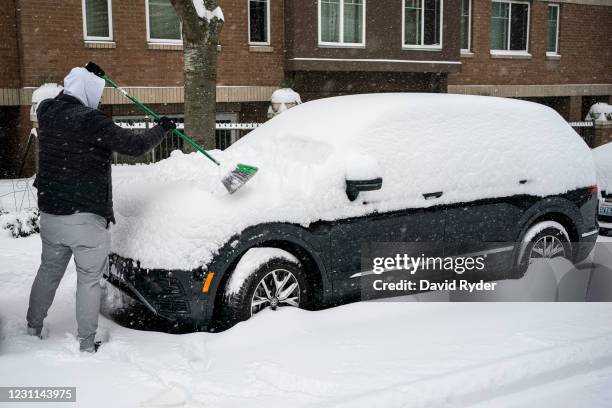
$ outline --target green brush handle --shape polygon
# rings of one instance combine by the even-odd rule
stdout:
[[[145,105],[127,93],[124,89],[120,87],[105,75],[101,76],[107,83],[120,92],[149,115],[153,117],[154,119],[159,120],[160,116],[158,115]],[[205,150],[177,129],[176,128],[171,131],[182,139],[195,149],[204,155],[218,166],[221,164]]]

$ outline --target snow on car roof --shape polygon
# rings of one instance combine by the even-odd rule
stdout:
[[[552,109],[535,103],[501,98],[440,94],[372,94],[328,98],[299,105],[272,119],[243,138],[223,152],[213,152],[224,165],[221,172],[198,153],[184,154],[175,151],[170,159],[137,169],[138,176],[129,177],[130,169],[121,169],[115,183],[114,194],[117,224],[113,229],[113,252],[141,261],[141,266],[171,269],[191,269],[207,264],[226,241],[249,226],[269,222],[287,222],[306,225],[319,220],[330,220],[410,207],[422,207],[518,194],[549,195],[595,184],[595,171],[590,150],[568,124]],[[228,195],[219,182],[219,176],[238,162],[251,164],[260,167],[259,173],[235,195]],[[383,178],[383,189],[362,194],[355,202],[349,202],[344,192],[346,178]],[[442,191],[440,199],[427,201],[422,194]]]
[[[593,155],[597,169],[597,176],[599,189],[608,193],[612,193],[612,143],[608,143],[593,149]]]

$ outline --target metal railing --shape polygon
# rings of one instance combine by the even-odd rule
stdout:
[[[587,121],[582,121],[580,122],[569,122],[569,124],[581,137],[589,147],[593,148],[594,146],[596,132],[595,129],[595,122]]]
[[[113,164],[145,164],[154,163],[169,157],[172,151],[177,150],[181,150],[184,146],[184,141],[179,137],[173,133],[169,132],[159,145],[150,152],[138,157],[127,156],[114,153],[113,158]],[[249,132],[262,124],[258,123],[233,123],[221,121],[216,123],[216,144],[217,149],[223,150],[228,147]],[[117,125],[135,132],[143,132],[155,124],[150,121],[117,121]],[[184,124],[182,118],[178,118],[177,127],[180,130],[184,129]]]

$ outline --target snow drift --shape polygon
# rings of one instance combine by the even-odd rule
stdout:
[[[267,222],[289,222],[306,226],[317,220],[330,220],[410,207],[420,207],[516,194],[549,195],[595,184],[595,172],[591,151],[566,122],[554,110],[539,104],[503,98],[431,94],[374,94],[329,98],[302,104],[269,121],[224,151],[213,152],[225,165],[220,172],[198,153],[185,155],[175,151],[168,160],[136,170],[138,177],[124,177],[116,183],[114,193],[117,224],[113,229],[113,251],[122,256],[140,260],[142,268],[188,269],[208,264],[222,244],[249,226]],[[227,195],[218,178],[240,161],[260,167],[259,174],[234,196]],[[345,178],[357,174],[383,177],[382,190],[362,194],[351,203],[345,195]],[[438,200],[426,201],[421,194],[441,191],[445,194]]]

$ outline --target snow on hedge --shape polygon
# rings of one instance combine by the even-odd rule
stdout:
[[[55,83],[45,83],[33,91],[32,98],[32,104],[38,103],[46,99],[51,99],[56,97],[64,88],[60,85]]]
[[[600,102],[592,105],[585,119],[585,120],[590,121],[595,121],[599,123],[603,123],[612,122],[612,106],[606,103]]]
[[[39,217],[39,213],[38,209],[31,209],[14,212],[7,212],[0,209],[0,229],[5,230],[14,238],[26,237],[39,232],[40,228]]]
[[[600,190],[612,193],[612,143],[608,143],[593,149],[593,154],[597,170],[598,185]]]
[[[513,99],[445,94],[373,94],[329,98],[302,104],[274,118],[222,152],[213,152],[225,164],[220,171],[199,153],[183,154],[177,151],[168,159],[138,171],[138,177],[124,177],[116,183],[114,193],[117,224],[113,229],[113,251],[123,256],[140,260],[143,267],[190,269],[207,264],[226,241],[249,226],[267,222],[289,222],[306,226],[318,220],[331,220],[411,207],[422,207],[518,194],[551,195],[594,184],[596,179],[591,151],[559,114],[543,105]],[[220,176],[238,162],[256,165],[261,170],[246,186],[234,195],[228,195],[220,183]],[[351,203],[345,195],[345,177],[361,174],[370,178],[377,175],[383,178],[383,189],[362,194]],[[423,193],[445,192],[439,200],[424,200]]]

